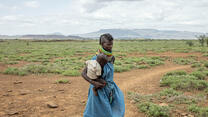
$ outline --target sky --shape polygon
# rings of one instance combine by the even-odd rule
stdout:
[[[77,34],[81,34],[86,33],[97,31],[101,29],[109,29],[113,28],[115,29],[119,28],[124,29],[150,29],[150,28],[162,30],[176,30],[181,31],[204,32],[204,33],[208,32],[208,0],[0,0],[0,35],[11,35],[34,34],[51,34],[49,33],[59,32],[65,35]]]

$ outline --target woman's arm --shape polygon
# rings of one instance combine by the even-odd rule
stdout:
[[[87,67],[85,67],[82,73],[82,77],[87,81],[93,85],[95,85],[93,86],[97,88],[101,88],[105,87],[105,84],[103,84],[99,82],[91,80],[87,75]]]

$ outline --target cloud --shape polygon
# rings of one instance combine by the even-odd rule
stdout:
[[[39,2],[35,1],[26,1],[24,4],[26,7],[37,8],[40,6]]]
[[[0,10],[5,10],[14,11],[20,9],[20,7],[15,5],[9,5],[11,6],[8,5],[0,4]]]
[[[109,5],[115,4],[117,4],[113,2],[136,2],[145,1],[143,0],[81,0],[81,2],[85,11],[86,12],[90,13],[95,12],[98,10],[103,8]]]
[[[4,7],[2,6],[4,5],[0,4],[0,8]]]
[[[123,2],[126,1],[130,2],[134,2],[145,1],[143,0],[96,0],[94,1],[101,2],[112,2],[119,1]]]
[[[0,33],[11,34],[41,33],[48,33],[55,32],[59,31],[64,34],[74,34],[91,32],[106,28],[130,28],[128,29],[137,28],[150,28],[174,30],[184,30],[198,32],[208,32],[208,8],[208,4],[207,0],[156,0],[158,1],[150,0],[78,0],[62,4],[57,1],[44,0],[22,0],[22,2],[0,2],[0,10],[4,12],[0,12]],[[28,7],[35,8],[40,7],[37,9],[28,9]],[[12,8],[15,10],[8,10]],[[53,5],[57,5],[56,7]]]

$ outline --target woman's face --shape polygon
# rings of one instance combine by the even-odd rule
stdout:
[[[106,39],[105,39],[103,43],[102,42],[102,47],[107,51],[111,52],[112,50],[113,45],[113,41],[114,40],[110,41]]]

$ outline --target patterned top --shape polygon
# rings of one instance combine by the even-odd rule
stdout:
[[[87,76],[92,79],[97,79],[99,75],[100,77],[101,75],[101,71],[102,69],[99,63],[95,60],[88,60],[87,62],[86,60],[87,70]]]

